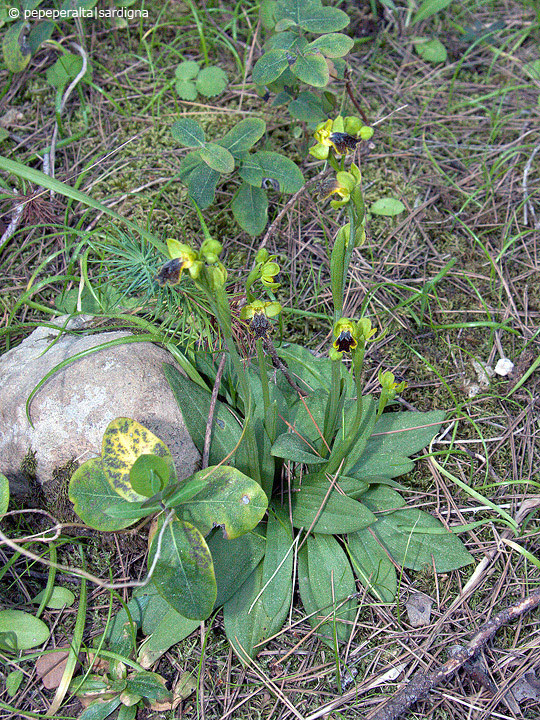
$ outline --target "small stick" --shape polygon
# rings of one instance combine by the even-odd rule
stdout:
[[[224,370],[227,357],[225,353],[223,353],[219,364],[212,392],[208,417],[206,427],[202,461],[202,465],[201,469],[208,467],[210,447],[211,437],[213,422],[219,389]]]
[[[273,365],[283,373],[287,381],[296,392],[302,397],[306,397],[308,393],[301,389],[293,380],[290,374],[287,366],[281,358],[277,354],[277,352],[271,340],[267,337],[263,337],[262,339],[264,351],[271,357]]]
[[[297,200],[307,189],[323,180],[327,173],[322,173],[307,181],[286,203],[268,228],[261,242],[258,247],[259,249],[265,247],[268,241],[276,231],[279,224],[284,215],[287,213]]]
[[[356,109],[360,115],[363,121],[367,125],[369,125],[369,121],[366,115],[354,96],[352,85],[350,78],[347,73],[347,75],[345,78],[345,87],[348,95],[351,101]]]
[[[450,658],[442,667],[429,673],[417,673],[409,683],[397,693],[379,709],[367,716],[366,720],[396,720],[420,700],[424,698],[437,686],[450,678],[486,644],[501,627],[537,607],[540,603],[540,589],[516,604],[502,611],[485,623],[480,630],[465,647]]]

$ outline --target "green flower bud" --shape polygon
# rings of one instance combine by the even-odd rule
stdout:
[[[199,251],[206,257],[209,253],[219,257],[223,249],[222,245],[219,241],[209,238],[204,240]]]
[[[360,118],[356,116],[348,116],[344,118],[344,131],[351,135],[357,136],[361,129],[363,124]]]
[[[361,318],[357,324],[357,329],[358,339],[367,342],[376,334],[377,330],[372,328],[371,321],[369,318]]]
[[[343,352],[338,351],[333,345],[329,350],[329,358],[334,361],[341,360],[342,360],[343,356]]]
[[[269,251],[265,248],[261,248],[257,253],[255,257],[255,261],[258,263],[264,263],[268,260],[269,256]]]
[[[374,133],[374,129],[371,127],[367,126],[363,126],[360,128],[359,137],[363,140],[370,140]]]

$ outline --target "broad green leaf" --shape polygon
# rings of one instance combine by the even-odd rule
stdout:
[[[141,645],[138,650],[137,662],[146,668],[152,667],[157,660],[174,645],[180,642],[200,627],[200,621],[186,618],[172,608],[164,599],[159,596],[152,596],[157,597],[166,605],[160,614],[159,620],[153,629],[151,633]]]
[[[296,401],[291,408],[290,422],[296,432],[301,438],[305,438],[320,451],[322,446],[322,442],[321,435],[324,431],[325,417],[329,399],[329,391],[319,387],[307,396]]]
[[[319,464],[328,462],[328,458],[324,458],[316,454],[305,441],[300,436],[293,433],[282,433],[276,440],[271,449],[271,455],[295,462],[310,464]]]
[[[273,100],[271,104],[272,107],[280,107],[290,102],[294,98],[289,92],[285,91],[280,91]]]
[[[273,50],[284,50],[289,52],[289,54],[296,54],[307,47],[308,41],[294,32],[285,31],[281,32],[277,32],[268,39],[265,44],[265,49],[267,52]]]
[[[367,444],[372,433],[377,419],[377,412],[378,404],[374,398],[370,395],[362,397],[362,416],[359,428],[358,438],[353,445],[349,447],[346,457],[343,474],[359,477],[356,473],[349,472],[349,468],[355,465],[365,452]],[[357,407],[356,399],[346,399],[344,406],[344,412],[341,413],[338,426],[339,432],[336,438],[335,442],[343,442],[343,438],[347,435],[348,429],[356,417]]]
[[[163,489],[168,484],[171,473],[171,464],[167,462],[164,458],[153,454],[143,454],[138,457],[130,470],[129,476],[132,489],[137,493],[148,498],[151,497]]]
[[[243,180],[256,188],[261,188],[263,183],[264,175],[263,169],[256,159],[254,154],[250,154],[242,160],[239,170],[239,175]]]
[[[371,510],[375,513],[383,512],[387,513],[405,506],[405,501],[399,493],[387,486],[382,484],[376,484],[370,486],[368,490],[362,495],[362,502]]]
[[[152,454],[161,457],[169,465],[172,474],[174,464],[169,449],[161,440],[145,427],[133,419],[120,417],[112,421],[107,427],[103,437],[101,463],[104,473],[115,492],[128,501],[137,502],[146,499],[144,495],[136,492],[131,485],[130,472],[137,459],[143,454]]]
[[[289,63],[286,50],[276,49],[265,53],[262,57],[258,59],[253,68],[252,75],[253,82],[257,85],[266,85],[274,81],[283,73],[285,69],[289,67]]]
[[[372,214],[384,216],[393,216],[399,214],[405,210],[405,207],[401,201],[397,199],[389,197],[381,198],[373,203],[370,207],[369,210]]]
[[[321,98],[309,91],[299,93],[298,97],[289,104],[288,109],[292,116],[299,120],[310,123],[318,123],[327,119],[327,115],[324,110]]]
[[[420,57],[429,62],[436,64],[446,62],[448,55],[447,50],[440,40],[435,39],[417,38],[413,43],[415,50]]]
[[[422,21],[446,8],[453,0],[424,0],[416,14],[413,17],[411,24],[414,25]]]
[[[298,56],[291,68],[292,73],[301,81],[316,87],[325,87],[329,81],[329,71],[327,62],[322,54],[307,54]]]
[[[262,0],[259,4],[259,13],[262,24],[265,30],[270,30],[274,28],[275,24],[275,19],[274,14],[276,5],[275,0]]]
[[[316,521],[312,528],[312,532],[328,534],[342,534],[355,531],[366,527],[376,522],[377,518],[366,506],[348,496],[340,494],[335,488],[328,492],[330,485],[324,474],[307,476],[303,481],[301,488],[293,493],[292,502],[294,527],[307,529],[311,528],[313,522]]]
[[[24,678],[24,674],[22,670],[13,670],[6,675],[5,682],[5,688],[7,693],[9,697],[13,697],[17,693],[22,682]]]
[[[356,587],[353,574],[347,556],[336,539],[330,536],[317,533],[308,537],[306,544],[298,553],[298,578],[301,600],[312,627],[316,629],[322,640],[332,648],[335,647],[334,637],[338,642],[347,640],[351,632],[356,602],[350,597],[356,595]]]
[[[327,358],[316,358],[306,347],[291,343],[277,349],[278,355],[287,362],[291,375],[302,389],[310,391],[320,388],[327,390],[331,385],[332,361]],[[353,391],[354,383],[347,369],[342,367],[342,378],[348,393]],[[284,378],[278,373],[277,383],[281,390],[288,396],[290,387]],[[293,393],[294,401],[298,400],[298,394]]]
[[[160,556],[156,564],[152,580],[160,593],[177,612],[190,619],[204,620],[210,615],[216,599],[216,583],[211,555],[203,536],[198,529],[184,521],[174,520],[165,528],[162,539]],[[151,544],[148,561],[150,567],[156,553],[158,533],[156,533]]]
[[[15,73],[23,71],[30,61],[31,51],[26,39],[27,25],[25,21],[19,21],[10,26],[4,34],[2,45],[4,61],[9,71]]]
[[[171,131],[173,138],[186,147],[195,148],[204,147],[205,139],[205,134],[198,122],[191,118],[187,117],[182,117],[171,125]]]
[[[94,702],[89,705],[79,716],[78,720],[106,720],[121,704],[121,700],[119,696],[110,700]]]
[[[197,449],[202,453],[204,447],[206,426],[210,406],[211,394],[201,388],[184,376],[173,365],[163,364],[163,371],[180,408],[190,435]],[[242,470],[247,469],[244,462],[238,462],[235,449],[240,443],[242,431],[240,424],[228,407],[223,403],[217,401],[215,406],[213,427],[211,437],[209,460],[209,465],[216,465],[221,462],[227,457],[229,462]]]
[[[64,606],[68,607],[72,606],[75,601],[75,596],[73,592],[67,588],[60,586],[54,586],[48,600],[47,599],[46,607],[56,609],[62,609]],[[40,604],[45,595],[45,589],[36,595],[32,602],[35,603]]]
[[[236,157],[248,150],[264,135],[266,128],[266,124],[263,119],[255,118],[248,118],[241,121],[227,133],[219,142],[220,145],[228,150],[232,155]]]
[[[362,504],[365,504],[369,509],[373,511],[373,507],[367,505],[364,501],[364,495],[370,487],[368,483],[358,479],[340,474],[336,482],[336,487],[339,493],[340,490],[348,496],[355,499],[361,499]]]
[[[201,70],[196,79],[196,87],[199,93],[207,97],[213,97],[222,93],[228,85],[228,77],[225,71],[218,67],[214,66],[210,66]]]
[[[172,694],[165,686],[165,679],[156,673],[146,671],[146,672],[137,671],[130,676],[128,676],[126,689],[131,693],[138,695],[152,702],[163,703],[172,701]]]
[[[388,515],[381,517],[372,527],[373,531],[389,551],[398,565],[414,570],[421,570],[424,566],[435,567],[437,572],[447,572],[464,566],[474,561],[457,535],[445,529],[440,521],[427,513],[416,509],[400,509]]]
[[[180,162],[177,177],[185,183],[187,183],[189,176],[194,169],[203,164],[200,155],[200,151],[193,151],[185,155]]]
[[[288,19],[305,30],[309,32],[318,34],[335,32],[344,28],[349,24],[349,18],[346,13],[333,7],[323,6],[319,0],[278,0],[275,12],[275,17],[277,22],[284,19]]]
[[[5,514],[8,510],[10,495],[9,481],[6,476],[0,473],[0,517]]]
[[[264,177],[278,180],[281,192],[289,194],[297,192],[303,187],[304,183],[303,175],[297,165],[290,159],[278,153],[270,151],[258,151],[251,158],[258,163],[262,169]]]
[[[244,181],[232,200],[232,208],[234,216],[239,225],[250,235],[256,236],[262,233],[266,227],[267,221],[268,199],[265,191],[260,188],[254,187]]]
[[[215,526],[221,526],[227,538],[236,538],[252,529],[261,521],[269,502],[260,485],[234,467],[223,465],[221,466],[210,466],[196,473],[193,478],[206,480],[206,487],[192,498],[190,502],[177,508],[177,516],[193,524],[206,536]]]
[[[248,657],[253,658],[260,651],[262,642],[269,638],[281,629],[288,612],[288,605],[283,604],[280,608],[281,612],[277,615],[268,613],[264,602],[263,581],[263,566],[261,562],[256,569],[247,579],[233,596],[225,603],[223,611],[224,626],[228,640],[242,662],[246,663]]]
[[[45,643],[48,639],[51,631],[43,621],[28,613],[18,610],[9,609],[0,611],[0,649],[8,651],[14,651],[25,650],[36,647]]]
[[[266,544],[264,538],[254,532],[250,532],[235,539],[226,539],[219,528],[207,538],[207,543],[213,558],[215,575],[217,584],[217,593],[215,608],[219,607],[229,600],[237,591],[248,577],[255,569],[265,554]]]
[[[195,85],[193,82],[185,80],[177,80],[175,84],[175,89],[179,97],[184,100],[189,101],[195,101],[197,97],[197,90]]]
[[[284,34],[290,27],[294,27],[295,25],[294,21],[287,19],[283,19],[276,23],[274,29],[277,35]]]
[[[179,80],[191,80],[195,78],[198,74],[200,70],[200,66],[198,62],[189,60],[191,61],[184,61],[179,64],[175,70],[175,77]]]
[[[55,27],[55,23],[48,21],[38,22],[30,31],[28,38],[28,45],[30,49],[31,55],[34,55],[43,43],[51,37]]]
[[[105,514],[110,518],[119,519],[128,519],[132,521],[145,517],[154,513],[160,509],[160,507],[157,503],[151,507],[145,507],[145,503],[124,501],[122,504],[116,505],[111,505],[104,510]]]
[[[141,629],[144,614],[149,604],[149,601],[155,597],[159,597],[161,601],[165,604],[166,601],[160,596],[156,588],[150,583],[146,586],[141,588],[136,588],[135,593],[141,593],[140,595],[132,597],[130,601],[118,611],[106,628],[105,639],[110,650],[116,652],[123,652],[130,653],[135,650],[136,644],[136,635],[138,630]],[[170,607],[167,603],[166,607],[168,611]]]
[[[367,442],[359,460],[353,450],[351,454],[351,461],[347,460],[344,469],[345,474],[361,479],[378,478],[392,478],[411,471],[415,465],[408,457],[426,446],[438,432],[445,415],[443,411],[433,411],[425,413],[405,412],[384,413],[375,424],[373,433]]]
[[[395,568],[384,549],[371,533],[369,527],[347,535],[347,544],[351,559],[354,572],[362,584],[367,588],[370,593],[383,602],[389,603],[394,601],[397,590],[397,576]]]
[[[230,173],[234,170],[235,164],[233,155],[225,148],[215,143],[207,143],[199,152],[201,158],[209,167],[218,172],[224,174]]]
[[[106,514],[106,510],[112,506],[125,506],[129,503],[114,490],[103,470],[100,458],[94,458],[84,463],[74,472],[69,485],[69,499],[74,504],[73,510],[83,522],[90,527],[101,531],[110,532],[122,529],[133,523],[133,518],[114,518]]]
[[[351,50],[354,45],[354,40],[350,37],[341,33],[333,33],[329,34],[323,35],[308,45],[308,50],[319,50],[325,56],[331,58],[335,58],[344,56]]]
[[[275,514],[271,511],[268,518],[266,538],[266,550],[263,565],[262,584],[265,589],[262,597],[265,609],[269,616],[282,616],[283,612],[287,612],[291,604],[293,587],[292,582],[293,563],[294,559],[293,540],[288,517],[283,513]]]
[[[54,64],[47,69],[46,74],[47,82],[62,93],[66,85],[73,80],[82,71],[83,61],[81,56],[70,53],[63,53]],[[85,75],[89,74],[88,68]]]
[[[191,172],[187,180],[188,191],[193,200],[194,200],[202,211],[214,202],[216,187],[221,175],[201,161]],[[199,152],[199,160],[200,158],[200,150]]]
[[[162,501],[165,506],[170,508],[175,507],[189,501],[206,486],[206,481],[202,479],[195,474],[195,475],[171,486],[162,494]]]

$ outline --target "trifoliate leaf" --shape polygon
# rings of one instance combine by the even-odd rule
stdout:
[[[199,93],[207,97],[213,97],[218,95],[224,91],[228,83],[228,77],[224,70],[218,67],[212,66],[203,69],[198,75],[196,81],[196,87]]]

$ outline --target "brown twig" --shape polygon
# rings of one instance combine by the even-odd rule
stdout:
[[[268,241],[276,231],[279,224],[284,215],[287,213],[297,200],[307,189],[316,184],[321,182],[326,177],[327,173],[322,173],[312,178],[305,183],[300,190],[295,193],[286,203],[268,228],[261,242],[258,247],[259,249],[265,247]]]
[[[369,121],[366,115],[363,110],[354,96],[352,84],[350,79],[347,75],[345,78],[345,87],[348,95],[351,101],[361,117],[363,122],[367,125],[369,125]]]
[[[206,426],[202,462],[202,469],[208,467],[211,437],[214,416],[218,393],[225,366],[227,355],[223,353],[218,367],[212,392],[207,422]]]
[[[456,653],[440,668],[429,673],[417,673],[409,683],[397,693],[379,709],[367,716],[366,720],[395,720],[399,717],[441,683],[449,679],[487,643],[501,627],[530,611],[536,608],[540,603],[540,589],[516,604],[502,611],[485,623],[480,630],[462,650]]]

